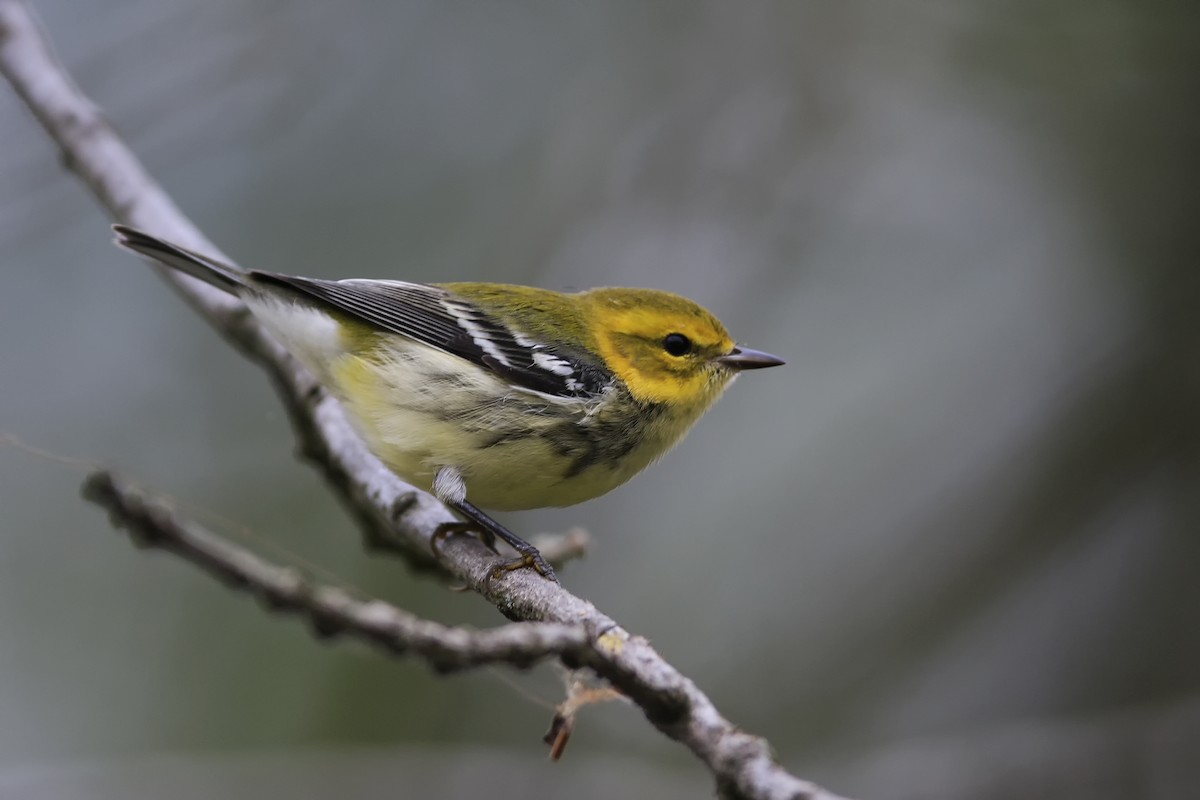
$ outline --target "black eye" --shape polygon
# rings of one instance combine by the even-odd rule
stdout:
[[[680,333],[671,333],[665,337],[662,344],[667,353],[673,356],[683,356],[692,350],[692,343],[688,337]]]

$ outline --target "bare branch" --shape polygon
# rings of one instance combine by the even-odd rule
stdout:
[[[368,545],[403,553],[414,566],[439,570],[477,590],[511,620],[550,622],[602,633],[585,647],[561,653],[569,668],[589,667],[632,700],[659,731],[688,747],[712,771],[720,797],[831,800],[833,795],[784,771],[775,761],[766,741],[741,731],[722,716],[698,687],[655,652],[644,638],[630,635],[590,604],[529,570],[515,570],[496,580],[489,578],[497,557],[472,537],[450,537],[441,547],[442,559],[434,561],[428,545],[436,525],[453,518],[439,502],[401,482],[370,455],[349,425],[341,409],[279,345],[267,336],[238,302],[185,277],[167,277],[191,305],[238,350],[267,370],[290,416],[302,455],[319,469],[363,529]],[[217,255],[219,251],[186,219],[126,147],[97,108],[79,91],[55,56],[26,4],[18,0],[0,0],[0,68],[62,151],[64,163],[79,176],[115,220],[146,229],[192,248]]]
[[[449,627],[417,617],[380,600],[362,601],[344,589],[312,582],[296,570],[277,566],[184,518],[161,501],[156,501],[109,471],[94,472],[83,485],[83,497],[107,509],[114,526],[126,528],[135,544],[169,551],[198,567],[231,588],[245,591],[260,599],[269,610],[306,616],[318,638],[346,635],[363,640],[394,655],[412,653],[424,659],[438,672],[450,672],[499,662],[525,668],[547,657],[578,653],[587,648],[595,635],[582,626],[523,622],[483,631]]]

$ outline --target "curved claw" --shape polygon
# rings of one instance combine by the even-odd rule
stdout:
[[[531,568],[547,579],[556,584],[560,583],[552,567],[538,552],[528,553],[523,554],[517,558],[502,563],[496,566],[491,570],[490,577],[494,580],[500,578],[507,572],[524,568]]]
[[[430,539],[430,548],[435,558],[441,558],[441,552],[440,545],[443,539],[456,533],[467,533],[476,531],[477,527],[473,523],[458,521],[448,521],[438,525]]]

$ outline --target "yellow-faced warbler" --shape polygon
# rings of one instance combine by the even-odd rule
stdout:
[[[499,536],[521,555],[497,570],[530,565],[552,580],[555,574],[536,549],[482,512],[476,505],[501,510],[571,505],[602,495],[630,479],[675,444],[742,370],[781,365],[779,357],[737,346],[717,318],[699,305],[675,294],[647,289],[603,288],[568,294],[530,287],[487,283],[422,284],[388,280],[322,280],[237,268],[128,227],[116,225],[117,244],[238,296],[261,323],[339,399],[370,450],[402,479],[432,492],[467,520],[489,545]]]

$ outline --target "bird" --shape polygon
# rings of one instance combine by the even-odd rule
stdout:
[[[697,303],[671,292],[638,288],[599,288],[567,293],[526,286],[477,282],[423,283],[381,279],[327,280],[242,268],[193,251],[133,227],[113,225],[117,245],[238,297],[255,317],[340,402],[368,449],[390,470],[411,485],[429,491],[466,520],[439,528],[431,547],[452,531],[473,530],[494,550],[496,537],[508,543],[519,556],[494,568],[492,577],[528,566],[555,583],[556,573],[538,550],[482,510],[504,511],[576,504],[603,495],[630,479],[676,444],[741,372],[782,365],[783,359],[736,344],[717,317]]]

